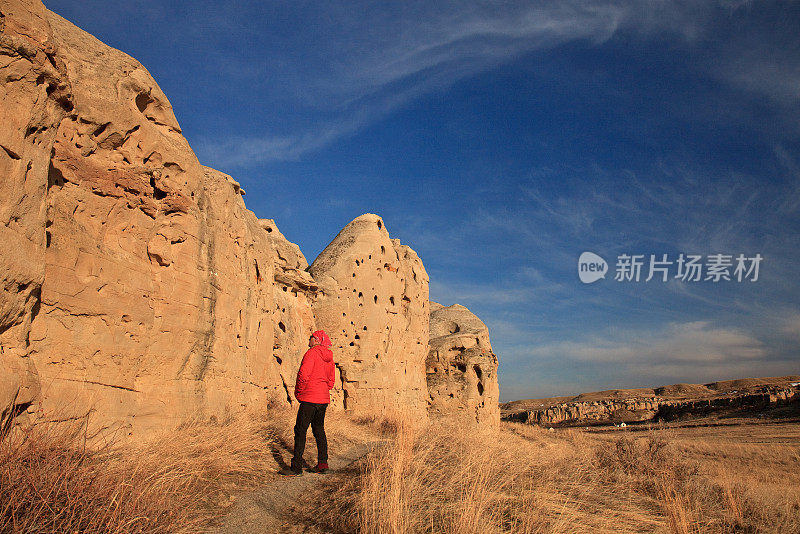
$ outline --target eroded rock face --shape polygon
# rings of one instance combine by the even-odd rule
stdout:
[[[2,97],[2,120],[0,126],[0,247],[0,378],[0,422],[28,407],[39,393],[39,380],[36,367],[28,356],[31,320],[39,310],[39,297],[44,277],[46,194],[50,152],[58,123],[72,108],[69,83],[47,20],[47,11],[39,1],[7,0],[0,5],[0,93]]]
[[[337,374],[333,406],[373,414],[396,410],[426,418],[428,403],[425,369],[429,337],[428,274],[415,252],[389,236],[379,216],[366,214],[349,223],[310,267],[298,246],[285,239],[271,219],[258,219],[245,206],[241,186],[229,176],[200,164],[183,136],[167,98],[143,66],[125,54],[107,46],[32,0],[9,0],[0,7],[0,64],[5,120],[0,126],[0,218],[2,297],[0,301],[0,424],[28,407],[35,416],[51,419],[87,418],[91,431],[113,428],[116,437],[137,436],[172,427],[192,416],[217,416],[270,403],[293,404],[295,375],[311,332],[323,327],[333,340]],[[468,384],[485,387],[482,399],[496,398],[495,369]],[[481,421],[489,410],[466,394],[463,403]],[[482,353],[468,356],[471,373],[490,368]],[[485,327],[469,334],[491,354]]]
[[[663,398],[659,392],[669,388],[650,389],[644,396],[624,398],[613,398],[589,401],[581,401],[579,396],[570,401],[542,407],[514,412],[505,415],[504,419],[543,426],[569,426],[602,425],[625,423],[669,421],[682,418],[720,413],[732,410],[759,410],[796,401],[800,396],[800,387],[788,385],[767,385],[740,391],[731,391],[724,393],[709,391],[709,398],[692,399],[680,398]]]
[[[355,219],[345,227],[311,265],[310,272],[321,288],[321,293],[314,306],[318,326],[327,330],[333,342],[334,360],[339,368],[343,391],[342,403],[345,409],[357,412],[379,413],[386,410],[400,410],[418,417],[426,417],[427,395],[424,370],[424,364],[428,349],[428,276],[421,261],[413,250],[390,238],[381,218],[372,214],[365,214]]]
[[[272,349],[272,356],[279,373],[279,382],[284,394],[282,400],[290,404],[295,403],[294,392],[295,378],[307,346],[309,335],[317,329],[312,304],[318,295],[319,287],[307,270],[308,264],[299,247],[285,238],[272,219],[260,219],[259,223],[266,233],[273,251],[274,269],[273,289],[274,307],[274,337]]]
[[[167,99],[147,71],[132,58],[105,45],[53,13],[46,14],[73,93],[73,107],[57,127],[48,171],[45,215],[47,231],[40,310],[31,325],[30,352],[46,391],[42,403],[45,413],[65,417],[93,411],[96,426],[119,425],[125,432],[148,432],[196,414],[222,414],[282,393],[276,365],[269,363],[273,333],[273,254],[266,234],[255,216],[245,208],[239,187],[229,176],[201,166],[184,138]]]
[[[430,348],[426,363],[427,383],[430,401],[429,412],[432,417],[464,417],[479,423],[500,424],[499,389],[497,377],[498,360],[491,347],[488,329],[482,321],[465,307],[457,304],[446,307],[431,301],[430,328]]]

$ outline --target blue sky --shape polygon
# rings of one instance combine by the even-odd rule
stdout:
[[[431,277],[431,300],[466,305],[489,325],[494,350],[500,357],[501,400],[573,394],[593,390],[800,373],[800,31],[800,1],[589,2],[239,2],[51,1],[47,7],[145,64],[169,98],[185,134],[202,163],[232,175],[247,190],[246,203],[259,217],[273,219],[311,262],[344,225],[364,212],[381,214],[391,234],[418,251]],[[673,264],[667,281],[644,281],[651,253],[675,262],[680,254],[763,256],[757,281],[681,281]],[[586,285],[578,279],[578,258],[584,250],[598,254],[610,264],[607,278]],[[646,271],[639,282],[613,280],[618,256],[644,254]]]

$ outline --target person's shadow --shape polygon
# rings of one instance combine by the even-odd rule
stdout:
[[[270,440],[270,450],[273,458],[279,466],[280,469],[289,468],[291,464],[284,460],[284,452],[288,458],[290,463],[294,450],[294,443],[280,437],[276,437],[272,440]],[[310,467],[304,457],[302,464],[302,468],[305,469]]]

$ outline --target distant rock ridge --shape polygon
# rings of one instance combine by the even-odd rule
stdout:
[[[652,389],[628,390],[618,390],[580,395],[570,400],[563,399],[551,403],[544,399],[538,401],[516,401],[502,406],[503,419],[543,426],[576,426],[654,421],[671,421],[687,416],[707,415],[726,410],[737,409],[762,409],[800,400],[800,377],[790,377],[775,379],[748,379],[740,381],[727,381],[728,387],[719,387],[727,383],[715,383],[703,385],[683,384]],[[732,384],[738,383],[736,390]]]
[[[391,238],[380,216],[367,213],[350,222],[310,266],[297,245],[286,240],[272,219],[258,219],[244,204],[242,187],[232,177],[200,164],[183,135],[167,98],[142,65],[47,10],[39,0],[6,0],[0,8],[0,65],[5,120],[0,126],[0,218],[2,293],[0,297],[0,426],[15,419],[56,420],[88,418],[91,432],[112,431],[119,437],[147,435],[194,417],[220,416],[269,404],[294,404],[294,379],[310,333],[319,327],[328,330],[334,342],[337,376],[332,408],[374,414],[404,412],[421,419],[465,410],[479,421],[496,420],[496,362],[484,327],[474,333],[482,353],[458,356],[485,374],[464,391],[451,387],[447,406],[431,399],[426,374],[431,324],[427,271],[414,250]],[[479,383],[485,394],[474,397]]]

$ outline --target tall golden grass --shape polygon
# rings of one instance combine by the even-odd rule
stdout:
[[[323,531],[375,533],[501,533],[669,532],[673,533],[800,532],[800,427],[793,439],[782,439],[783,427],[770,434],[753,426],[754,439],[743,439],[744,430],[719,429],[703,434],[674,430],[602,434],[571,430],[552,431],[517,423],[490,427],[409,421],[400,414],[355,420],[334,412],[326,422],[332,453],[382,438],[362,460],[329,476],[321,486],[305,492],[295,510],[287,510],[287,518]],[[73,427],[42,425],[6,434],[0,442],[0,532],[107,532],[111,533],[202,532],[222,517],[237,494],[273,480],[291,448],[294,411],[278,410],[215,422],[195,421],[143,443],[89,449]],[[308,458],[315,455],[312,439],[307,450]]]
[[[86,447],[80,427],[72,425],[40,425],[10,432],[0,440],[0,532],[83,532],[104,533],[199,532],[215,518],[237,488],[258,485],[276,471],[270,449],[271,431],[262,418],[244,417],[221,422],[195,421],[187,423],[176,430],[139,444],[123,446]]]
[[[508,533],[663,532],[681,533],[714,532],[800,532],[800,501],[796,477],[775,466],[799,468],[797,448],[766,446],[750,465],[725,461],[740,445],[724,446],[715,442],[702,447],[697,442],[655,432],[648,434],[623,432],[613,437],[570,430],[551,432],[525,425],[505,424],[497,429],[438,424],[421,428],[401,423],[393,440],[370,454],[348,480],[328,488],[329,493],[316,504],[307,502],[305,506],[322,514],[324,527],[337,532],[390,533]],[[775,484],[768,495],[752,481],[762,476]],[[705,456],[692,451],[699,446]]]

